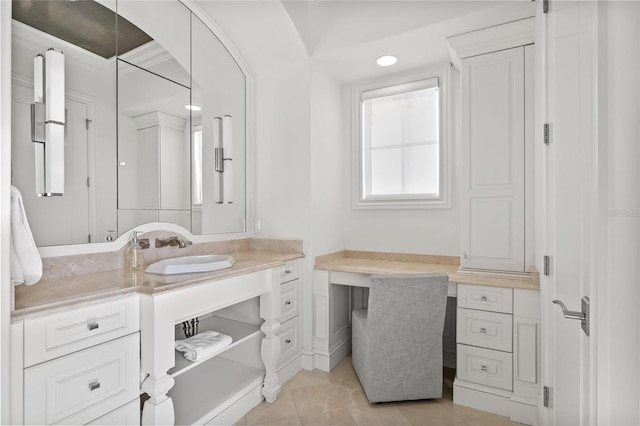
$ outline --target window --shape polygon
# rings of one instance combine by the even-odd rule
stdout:
[[[445,170],[446,146],[444,142],[444,98],[446,71],[399,80],[383,82],[359,87],[356,91],[358,109],[357,164],[357,192],[356,207],[374,208],[387,207],[447,207]]]

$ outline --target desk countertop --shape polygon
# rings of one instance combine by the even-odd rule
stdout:
[[[20,320],[30,317],[59,311],[77,306],[121,298],[134,294],[143,294],[154,295],[187,287],[206,284],[241,275],[281,266],[288,261],[304,257],[303,253],[298,251],[277,251],[268,247],[257,249],[250,247],[242,247],[241,249],[228,252],[216,251],[220,254],[231,254],[235,259],[234,267],[211,272],[170,275],[147,274],[142,271],[137,272],[119,269],[56,277],[48,277],[31,286],[22,285],[15,287],[15,308],[12,314],[12,321]]]
[[[361,251],[342,251],[322,256],[316,257],[315,269],[333,272],[341,272],[363,274],[395,274],[418,273],[434,273],[438,272],[448,274],[450,282],[458,283],[535,290],[539,290],[539,272],[533,268],[528,273],[517,273],[494,271],[478,271],[460,270],[458,257],[375,252]]]

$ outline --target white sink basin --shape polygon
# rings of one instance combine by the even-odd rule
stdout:
[[[224,255],[194,255],[192,256],[179,257],[162,260],[154,263],[146,268],[145,272],[150,273],[166,275],[175,274],[181,274],[203,272],[208,272],[232,267],[235,261],[232,256]]]

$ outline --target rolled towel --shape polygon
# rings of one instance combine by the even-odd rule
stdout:
[[[222,334],[212,330],[208,330],[186,339],[174,341],[176,350],[183,352],[186,359],[193,362],[210,356],[232,343],[232,339],[230,336]]]
[[[43,268],[43,264],[27,220],[21,193],[16,187],[11,186],[11,263],[11,278],[15,285],[23,283],[29,285],[36,283],[42,278]]]

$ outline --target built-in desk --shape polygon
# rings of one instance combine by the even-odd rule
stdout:
[[[457,347],[457,375],[454,385],[454,403],[496,413],[524,423],[534,424],[537,418],[537,400],[539,376],[539,276],[535,268],[527,273],[510,273],[495,271],[470,271],[460,270],[458,257],[352,251],[344,251],[316,258],[314,274],[314,340],[313,367],[329,371],[351,351],[351,310],[367,305],[369,281],[372,274],[446,273],[449,277],[448,297],[458,297],[457,308],[448,311],[449,321],[445,321],[445,362],[447,366],[447,333],[452,333],[454,352]],[[451,328],[451,315],[455,324]]]

